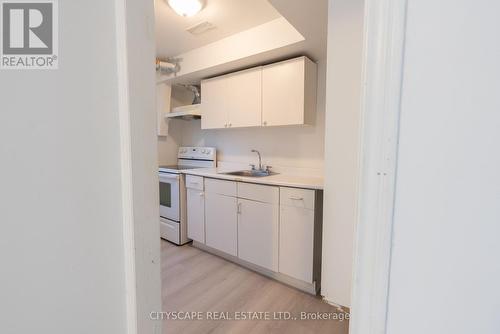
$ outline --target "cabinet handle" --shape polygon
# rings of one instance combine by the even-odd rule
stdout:
[[[237,209],[237,213],[240,214],[242,213],[242,203],[238,203]]]
[[[263,125],[266,126],[267,125],[267,121],[263,121]]]
[[[294,200],[301,201],[305,199],[302,197],[296,197],[292,196],[288,198],[291,200]]]
[[[200,197],[203,197],[204,195],[203,191],[202,193],[201,191],[199,194]]]
[[[229,123],[229,127],[232,127],[232,123]]]

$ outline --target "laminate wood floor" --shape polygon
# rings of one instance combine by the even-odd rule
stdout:
[[[273,333],[300,334],[315,333],[348,334],[348,320],[300,320],[301,312],[317,313],[335,318],[339,313],[337,309],[325,303],[320,299],[290,287],[232,263],[228,261],[195,248],[190,245],[177,246],[162,240],[162,296],[164,312],[201,312],[200,317],[204,320],[163,320],[163,333],[201,334],[208,333]],[[298,320],[272,320],[280,314],[275,312],[287,312]],[[235,320],[237,312],[245,312],[239,315],[260,316],[257,320]],[[229,317],[233,320],[207,319],[211,316]],[[267,315],[271,320],[261,319]],[[185,313],[177,314],[185,317]]]

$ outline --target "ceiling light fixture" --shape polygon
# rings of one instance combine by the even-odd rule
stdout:
[[[189,17],[194,15],[201,11],[204,5],[205,0],[167,0],[168,4],[177,14],[185,17]]]

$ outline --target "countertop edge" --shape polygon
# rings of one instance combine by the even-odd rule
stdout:
[[[323,190],[324,186],[323,184],[302,182],[294,182],[293,179],[294,177],[299,178],[306,178],[308,177],[292,176],[293,175],[287,176],[282,174],[278,174],[278,175],[259,178],[255,178],[245,177],[223,174],[217,172],[205,171],[197,169],[190,169],[186,170],[181,170],[180,173],[187,175],[199,176],[218,179],[225,180],[257,184],[288,187],[305,189],[318,190]],[[289,177],[292,181],[278,180],[271,179],[276,176],[281,177]],[[230,170],[226,171],[230,173]],[[323,179],[317,178],[318,180]]]

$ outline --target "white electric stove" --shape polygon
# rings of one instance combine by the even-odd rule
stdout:
[[[190,241],[187,237],[186,198],[185,177],[182,173],[182,170],[198,168],[207,168],[216,167],[216,149],[212,147],[180,147],[178,151],[177,165],[169,166],[159,166],[159,173],[160,209],[160,232],[162,238],[178,245],[184,244]]]

